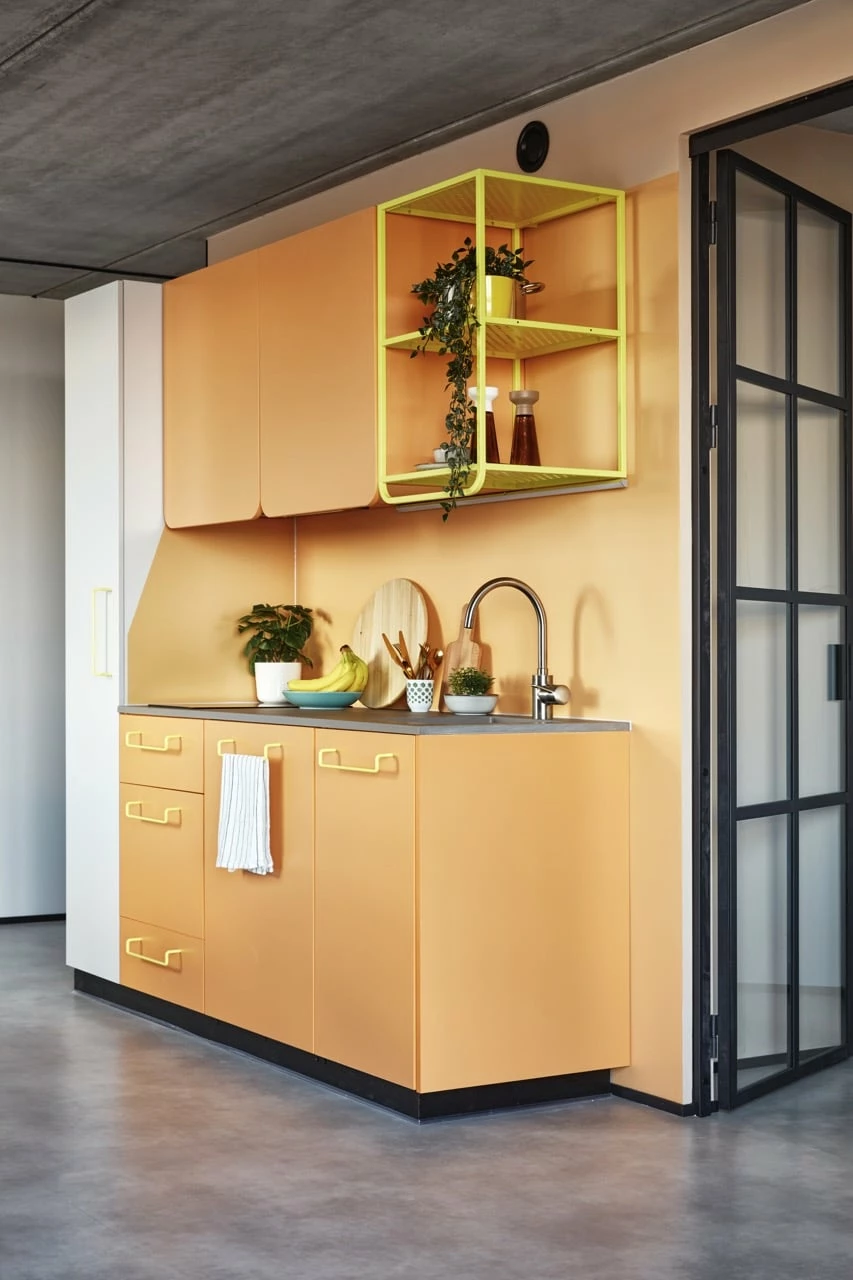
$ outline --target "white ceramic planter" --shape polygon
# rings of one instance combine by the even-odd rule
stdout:
[[[444,700],[448,710],[456,714],[490,714],[494,709],[498,700],[498,695],[456,695],[446,694]]]
[[[301,678],[302,664],[298,662],[280,663],[265,663],[255,662],[255,671],[256,695],[259,703],[266,705],[274,705],[287,704],[287,681]]]

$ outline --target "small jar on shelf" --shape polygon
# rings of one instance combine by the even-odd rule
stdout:
[[[515,414],[510,461],[510,465],[541,466],[533,407],[539,398],[539,392],[534,390],[517,390],[509,392],[509,399],[515,406]]]

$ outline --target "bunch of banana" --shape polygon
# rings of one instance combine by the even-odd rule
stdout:
[[[288,682],[288,688],[294,691],[333,692],[362,692],[366,687],[368,679],[368,665],[346,644],[341,647],[341,657],[335,669],[325,676],[308,679],[296,679]]]

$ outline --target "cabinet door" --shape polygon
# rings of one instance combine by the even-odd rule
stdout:
[[[628,733],[583,733],[425,737],[418,741],[420,1061],[419,1090],[425,1092],[617,1067],[629,1062]],[[464,779],[464,786],[447,787],[447,779]]]
[[[317,731],[315,875],[315,1050],[316,1054],[410,1088],[414,1087],[415,1000],[414,995],[414,739],[405,736],[344,731]]]
[[[257,253],[249,253],[169,282],[164,287],[164,488],[166,524],[173,528],[208,525],[249,520],[259,516],[258,332]]]
[[[118,981],[118,932],[119,860],[117,811],[118,758],[115,746],[116,708],[122,700],[122,647],[120,637],[120,488],[121,284],[115,283],[71,299],[65,304],[66,406],[65,457],[66,479],[65,510],[65,627],[67,964],[112,981]]]
[[[260,339],[261,504],[266,516],[284,516],[369,506],[375,500],[377,489],[376,431],[376,210],[369,209],[294,236],[259,251]]]
[[[234,1025],[310,1051],[313,1043],[313,731],[306,728],[210,721],[205,722],[205,875],[206,1013]],[[221,769],[217,744],[224,750],[260,756],[267,747],[270,771],[270,834],[274,873],[267,876],[216,869]]]

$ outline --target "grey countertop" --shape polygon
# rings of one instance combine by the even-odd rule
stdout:
[[[413,713],[403,710],[370,710],[353,707],[326,711],[267,706],[250,703],[185,703],[124,705],[119,707],[119,713],[223,720],[251,723],[264,723],[325,729],[357,730],[415,735],[521,733],[605,732],[630,730],[631,722],[562,717],[539,723],[528,716],[498,715],[459,715],[439,712]]]

